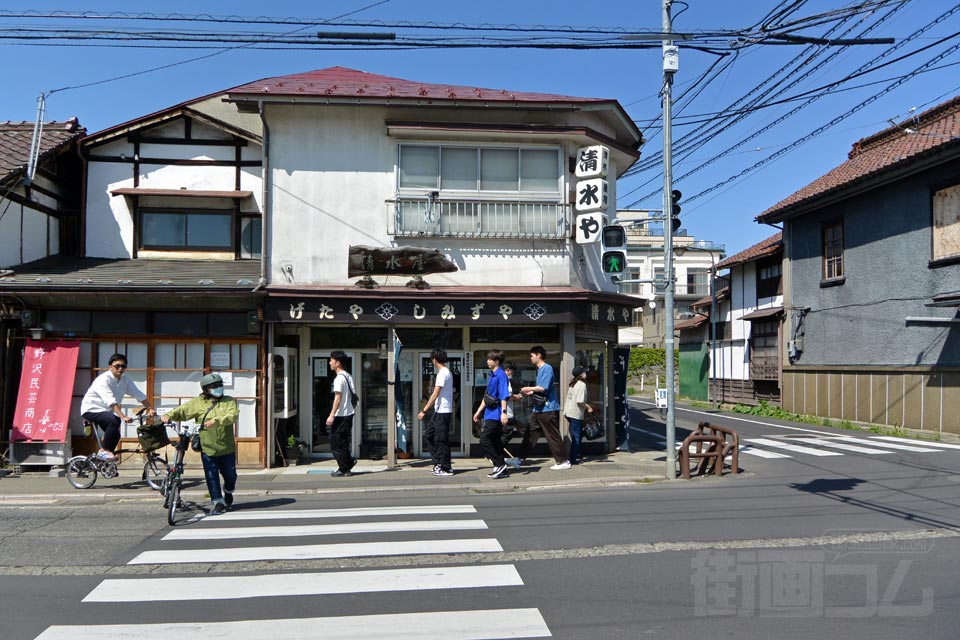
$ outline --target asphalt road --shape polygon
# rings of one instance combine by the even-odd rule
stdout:
[[[170,529],[158,503],[142,502],[90,506],[0,505],[0,599],[6,612],[0,634],[6,640],[113,638],[380,638],[384,637],[503,638],[541,637],[614,639],[720,637],[757,638],[956,638],[960,622],[956,571],[960,540],[960,449],[874,439],[876,435],[743,418],[710,416],[711,420],[735,426],[748,446],[782,457],[743,454],[741,474],[632,487],[452,495],[287,496],[254,498],[224,517],[195,519]],[[634,414],[632,438],[662,439],[662,420]],[[697,413],[680,412],[680,428],[705,418]]]

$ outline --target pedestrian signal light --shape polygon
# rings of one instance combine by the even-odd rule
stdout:
[[[619,225],[611,225],[603,227],[602,234],[602,244],[605,249],[618,249],[626,246],[626,233],[624,227]]]
[[[602,266],[604,274],[620,274],[626,272],[626,253],[621,251],[607,251],[602,254]]]

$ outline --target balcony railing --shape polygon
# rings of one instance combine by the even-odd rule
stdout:
[[[535,201],[447,200],[436,198],[400,198],[387,201],[389,215],[393,221],[392,233],[399,237],[519,238],[564,239],[570,235],[570,205],[564,203]]]

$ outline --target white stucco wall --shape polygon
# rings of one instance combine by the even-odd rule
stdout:
[[[125,196],[111,196],[110,191],[135,185],[132,162],[106,162],[91,160],[88,164],[86,207],[86,255],[90,257],[129,258],[133,255],[133,235],[132,200]],[[233,191],[236,186],[236,169],[231,166],[188,166],[144,162],[139,165],[139,187],[157,189],[217,190]],[[140,146],[140,158],[224,160],[232,163],[236,159],[234,146],[227,146],[148,143]],[[261,167],[242,167],[241,172],[241,189],[250,191],[254,194],[240,204],[243,211],[260,211],[262,200]],[[233,204],[227,199],[143,198],[140,206],[161,206],[230,208]],[[98,156],[134,158],[134,145],[122,139],[91,149],[91,155]],[[177,121],[150,130],[150,137],[177,137],[183,135],[183,124]],[[211,139],[231,139],[230,135],[205,125],[194,123],[192,137]],[[259,160],[262,152],[260,145],[249,142],[240,152],[245,159]]]
[[[9,267],[43,258],[55,254],[59,251],[59,223],[56,218],[26,205],[0,198],[0,267]],[[30,199],[56,210],[57,200],[35,191],[30,194]],[[54,192],[58,191],[57,186],[38,176],[37,184]],[[16,193],[25,198],[25,191],[19,187]]]
[[[395,238],[388,231],[388,218],[393,210],[386,202],[397,194],[395,171],[398,140],[386,135],[386,107],[337,107],[270,105],[268,111],[271,183],[270,280],[277,283],[350,285],[354,280],[347,278],[348,248],[352,245],[384,246],[409,245],[440,249],[461,268],[457,273],[428,275],[427,281],[436,286],[487,286],[502,283],[506,286],[584,286],[591,280],[610,282],[599,273],[599,245],[575,250],[572,265],[570,241],[433,238]],[[405,284],[409,276],[387,280],[388,285]]]

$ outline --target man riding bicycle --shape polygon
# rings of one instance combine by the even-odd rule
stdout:
[[[201,395],[167,412],[161,418],[163,422],[191,420],[199,422],[204,429],[200,431],[201,455],[208,491],[213,504],[211,515],[223,514],[233,502],[233,494],[237,480],[234,426],[239,416],[238,404],[234,398],[224,395],[223,380],[218,373],[209,373],[201,379]],[[221,474],[223,478],[222,488],[220,478]]]
[[[81,402],[81,413],[83,418],[99,426],[105,432],[97,456],[104,460],[116,460],[115,449],[121,438],[120,424],[130,422],[134,419],[124,414],[121,403],[124,396],[129,395],[137,399],[148,411],[148,416],[155,416],[155,411],[147,399],[146,395],[138,389],[133,381],[123,373],[127,368],[127,360],[125,355],[116,353],[108,361],[109,369],[98,376],[87,390]]]

